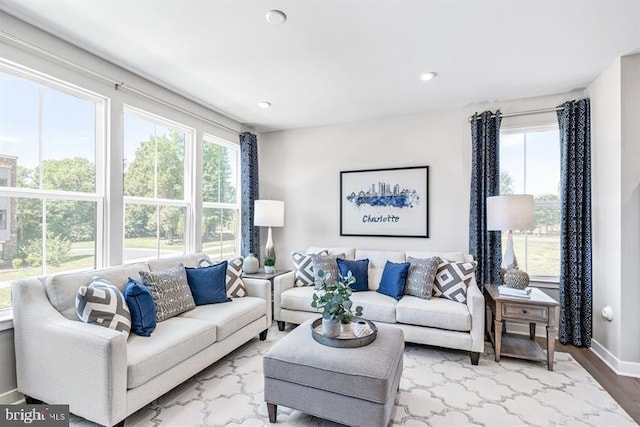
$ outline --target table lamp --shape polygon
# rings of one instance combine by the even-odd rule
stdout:
[[[270,267],[275,271],[275,266],[276,254],[273,242],[272,233],[272,227],[284,227],[284,202],[275,200],[256,200],[254,207],[254,226],[268,227],[268,236],[264,256],[265,260],[273,260],[273,265],[272,266],[265,266],[265,271]]]
[[[507,231],[507,239],[505,252],[502,258],[501,268],[505,271],[504,280],[504,284],[511,287],[522,288],[526,287],[529,282],[529,278],[525,271],[519,271],[516,257],[514,250],[513,243],[512,230],[531,230],[533,227],[533,196],[525,194],[493,196],[487,198],[487,230],[503,231]],[[510,272],[510,270],[517,270],[518,271]]]

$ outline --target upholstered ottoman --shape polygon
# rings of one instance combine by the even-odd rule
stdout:
[[[279,341],[263,357],[265,386],[264,397],[267,404],[270,422],[276,423],[277,405],[283,405],[318,417],[352,426],[387,426],[391,418],[395,399],[403,369],[404,336],[401,329],[378,324],[378,334],[376,340],[367,346],[356,348],[336,348],[323,345],[314,340],[311,333],[311,320],[300,325]]]

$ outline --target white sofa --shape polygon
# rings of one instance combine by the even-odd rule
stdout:
[[[335,248],[309,247],[305,253],[310,254],[327,250],[329,254],[344,254],[347,260],[369,259],[368,281],[369,291],[355,292],[351,295],[354,306],[363,305],[363,317],[373,321],[392,325],[403,329],[406,342],[438,346],[469,351],[472,364],[477,365],[480,355],[484,350],[484,334],[485,310],[484,297],[473,278],[468,287],[466,304],[443,298],[434,297],[428,300],[406,295],[398,301],[391,297],[376,292],[387,260],[397,263],[406,262],[408,257],[419,258],[427,258],[435,256],[451,261],[473,261],[472,256],[458,252],[439,253],[435,252],[366,250],[350,248]],[[285,322],[300,324],[309,319],[318,317],[319,313],[311,307],[312,296],[315,291],[313,286],[301,287],[294,287],[294,271],[274,278],[274,316],[280,330],[284,330]]]
[[[139,271],[157,271],[167,269],[181,262],[188,267],[194,267],[205,254],[193,254],[181,257],[162,259],[96,270],[14,281],[12,285],[16,361],[18,390],[25,395],[28,401],[41,401],[51,404],[68,404],[72,413],[106,426],[123,425],[125,418],[259,334],[263,340],[272,321],[271,294],[271,283],[265,280],[244,279],[248,295],[242,298],[235,298],[229,303],[198,306],[192,310],[158,323],[150,337],[141,337],[131,332],[128,339],[125,335],[112,329],[84,323],[77,319],[75,311],[75,296],[80,286],[89,284],[93,276],[100,276],[121,287],[126,283],[128,277],[139,278]]]

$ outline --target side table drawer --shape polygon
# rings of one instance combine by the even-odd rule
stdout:
[[[502,314],[503,318],[519,319],[524,320],[547,322],[548,320],[548,308],[546,307],[535,306],[520,304],[515,304],[503,303],[502,308]]]

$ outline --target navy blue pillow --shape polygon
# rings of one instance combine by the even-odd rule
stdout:
[[[379,287],[378,292],[389,296],[399,300],[402,298],[404,291],[405,283],[410,265],[412,265],[409,262],[405,263],[395,263],[387,261],[385,265]]]
[[[338,258],[337,263],[340,275],[346,277],[350,270],[356,281],[351,287],[353,291],[368,291],[368,271],[369,259],[355,260],[357,261],[346,260]]]
[[[222,303],[232,301],[227,296],[225,282],[228,262],[225,261],[211,266],[196,268],[186,268],[187,280],[193,296],[196,305],[202,305],[216,303]]]
[[[131,315],[131,320],[132,324],[131,329],[137,335],[149,337],[156,326],[156,309],[152,294],[148,287],[142,283],[131,278],[129,278],[124,290],[123,294]]]

